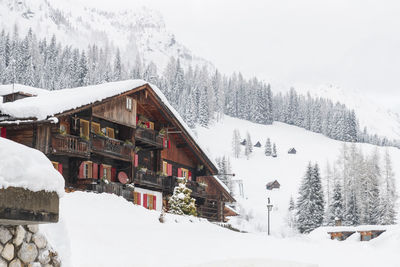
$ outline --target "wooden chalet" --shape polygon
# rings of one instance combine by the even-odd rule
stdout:
[[[176,177],[186,177],[188,181],[187,185],[192,191],[192,195],[196,200],[199,216],[215,221],[225,221],[224,203],[235,201],[226,187],[215,176],[218,170],[194,138],[190,130],[166,100],[165,96],[156,88],[141,80],[132,80],[87,87],[41,92],[36,96],[30,96],[21,92],[26,98],[11,101],[7,96],[7,103],[0,104],[0,128],[1,136],[37,149],[46,154],[65,179],[67,191],[82,190],[113,193],[122,196],[128,200],[147,208],[161,211],[162,207],[168,209],[168,198],[173,192],[176,182]]]
[[[297,150],[295,148],[291,148],[288,150],[288,154],[297,154]]]
[[[258,148],[262,146],[260,142],[258,140],[257,142],[254,146],[254,147],[258,147]]]
[[[268,190],[279,189],[280,187],[280,183],[276,180],[268,183],[267,182],[266,189]]]

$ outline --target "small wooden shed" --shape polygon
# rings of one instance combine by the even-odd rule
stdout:
[[[290,150],[289,148],[288,154],[297,154],[297,150],[295,148],[291,148]]]
[[[382,234],[386,230],[371,230],[367,231],[358,231],[358,232],[360,235],[360,241],[370,241],[370,240],[375,238]]]
[[[268,190],[279,189],[280,187],[280,183],[276,180],[268,183],[267,182],[266,189]]]
[[[260,142],[259,141],[253,146],[256,147],[261,147],[262,146]]]
[[[247,142],[246,139],[245,139],[241,142],[239,143],[244,146],[248,143]]]
[[[337,230],[339,231],[331,231],[327,233],[330,234],[332,240],[337,240],[341,241],[345,240],[350,236],[356,232],[354,231],[343,231]]]

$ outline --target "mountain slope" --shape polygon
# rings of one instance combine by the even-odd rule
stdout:
[[[162,17],[158,12],[142,6],[138,6],[133,10],[129,10],[118,12],[109,12],[72,4],[67,0],[54,1],[42,0],[31,1],[27,0],[0,0],[0,27],[8,32],[12,32],[16,24],[20,33],[24,35],[30,27],[40,38],[46,37],[50,39],[53,34],[64,44],[68,44],[80,48],[85,48],[90,44],[94,44],[111,49],[119,48],[126,62],[135,61],[137,54],[146,62],[154,61],[159,70],[163,70],[171,56],[178,58],[182,61],[183,67],[192,64],[206,64],[212,66],[209,62],[195,56],[184,46],[175,40],[174,35],[167,30]]]
[[[272,215],[272,232],[277,235],[286,235],[285,220],[291,195],[296,200],[300,182],[305,173],[306,167],[310,162],[319,164],[323,178],[327,162],[331,164],[336,160],[343,143],[309,131],[282,123],[275,123],[271,125],[261,125],[238,119],[225,116],[223,120],[209,128],[198,127],[196,131],[200,140],[208,144],[208,149],[214,157],[226,155],[230,156],[233,172],[237,175],[233,178],[243,180],[244,190],[244,199],[238,198],[246,214],[253,218],[250,225],[243,225],[244,229],[251,231],[266,231],[266,205],[267,197],[271,197],[274,208]],[[242,156],[238,159],[233,158],[231,141],[235,127],[239,130],[242,138],[246,138],[246,132],[250,133],[253,145],[259,140],[263,147],[255,149],[248,161],[243,154],[244,149],[242,145]],[[400,149],[378,147],[368,144],[359,144],[364,153],[368,153],[377,148],[382,156],[387,148],[394,162],[400,162]],[[267,138],[271,138],[271,143],[276,143],[278,154],[277,158],[268,157],[264,156],[264,147]],[[266,183],[276,180],[282,185],[279,191],[266,191]],[[400,165],[393,165],[396,176],[397,188],[400,188]],[[297,149],[297,155],[291,155],[286,152],[293,147]]]

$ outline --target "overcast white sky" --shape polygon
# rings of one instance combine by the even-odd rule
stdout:
[[[400,112],[400,1],[390,0],[234,0],[227,1],[208,0],[140,0],[143,3],[159,10],[165,18],[167,28],[176,35],[177,39],[198,55],[211,61],[224,73],[240,71],[247,77],[256,76],[262,79],[289,86],[297,83],[314,85],[333,83],[345,88],[354,88],[371,96],[380,102],[384,103]],[[105,1],[85,0],[85,5],[92,1],[98,8],[117,9],[126,9],[139,1],[122,0]]]

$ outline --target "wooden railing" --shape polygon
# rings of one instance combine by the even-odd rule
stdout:
[[[156,131],[150,129],[146,129],[138,127],[135,132],[135,138],[139,143],[143,143],[160,148],[164,147],[163,146],[163,141]]]
[[[147,171],[138,170],[136,173],[134,180],[135,183],[138,183],[142,185],[146,185],[154,187],[161,189],[163,188],[163,180],[167,178],[165,177],[163,177],[156,174],[152,171],[147,170]]]
[[[133,151],[133,146],[128,144],[126,144],[122,141],[115,139],[98,135],[96,134],[92,134],[92,148],[94,151],[101,152],[114,155],[115,156],[126,159],[131,159],[132,149]]]
[[[54,154],[61,153],[66,153],[84,156],[88,156],[90,153],[90,149],[89,142],[86,141],[77,136],[74,136],[65,134],[63,135],[56,135],[52,137],[52,150]]]
[[[197,212],[199,217],[205,218],[211,221],[221,221],[221,219],[219,215],[218,202],[206,201],[207,202],[203,205],[197,207]]]
[[[205,188],[198,183],[194,181],[187,181],[187,182],[186,186],[190,189],[192,190],[192,196],[201,197],[205,197],[206,195],[206,193]]]

